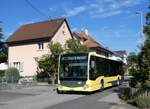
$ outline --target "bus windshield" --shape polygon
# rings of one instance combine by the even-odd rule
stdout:
[[[88,58],[87,54],[83,53],[81,54],[66,54],[61,56],[60,61],[60,70],[59,68],[60,75],[59,73],[60,80],[87,80],[87,63],[88,65],[87,61],[88,63],[87,58],[88,60],[87,56]]]

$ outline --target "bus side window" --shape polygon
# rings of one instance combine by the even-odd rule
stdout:
[[[89,72],[90,76],[90,80],[95,80],[96,78],[96,64],[95,59],[92,55],[90,61],[90,67]]]
[[[96,57],[96,68],[97,74],[96,72],[96,77],[102,76],[103,74],[102,64],[102,60],[100,58]]]

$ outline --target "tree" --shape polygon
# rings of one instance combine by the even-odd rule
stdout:
[[[133,53],[132,53],[128,56],[128,60],[129,72],[132,73],[130,74],[134,76],[137,81],[141,83],[141,88],[150,88],[150,12],[148,12],[146,16],[146,25],[144,26],[145,40],[143,46],[141,48],[140,52],[137,54],[139,55],[137,55]]]
[[[88,48],[84,45],[81,44],[79,40],[74,39],[70,39],[68,40],[67,40],[65,45],[67,53],[68,52],[88,52],[89,50],[89,48]]]
[[[137,56],[135,52],[131,52],[131,54],[130,52],[127,58],[127,62],[130,67],[132,67],[138,64],[138,61]]]
[[[49,77],[50,79],[51,75],[50,75],[52,71],[51,70],[48,66],[51,66],[51,58],[49,54],[45,54],[47,55],[44,55],[39,59],[36,60],[38,64],[37,78],[39,79],[43,79]]]
[[[140,77],[139,67],[138,60],[138,56],[135,52],[131,52],[131,54],[130,52],[127,58],[127,66],[126,64],[129,74],[133,76],[134,76],[134,86],[139,82],[141,78]],[[132,83],[132,85],[133,85],[133,84]]]
[[[150,76],[149,78],[150,74],[150,11],[148,13],[147,11],[146,20],[146,25],[144,26],[145,40],[144,44],[143,45],[139,54],[139,61],[140,71],[142,72],[144,79],[143,77],[142,83],[143,83],[145,87],[149,87],[150,89]],[[150,9],[150,7],[148,8]]]
[[[65,45],[66,49],[63,49],[62,45],[61,44],[57,42],[57,43],[50,42],[48,45],[48,48],[50,52],[49,54],[44,55],[40,58],[36,60],[38,64],[38,69],[39,69],[37,73],[38,75],[36,76],[40,78],[49,77],[52,81],[54,85],[54,82],[57,76],[58,68],[59,55],[64,52],[84,52],[82,51],[86,52],[90,50],[85,46],[80,44],[81,43],[77,40],[71,39],[68,40],[67,40]]]
[[[1,40],[5,39],[3,38],[2,29],[0,27],[0,63],[6,62],[7,60],[7,45]]]
[[[48,47],[51,52],[50,58],[51,62],[50,69],[52,71],[51,74],[51,79],[53,79],[53,84],[54,82],[54,81],[56,78],[58,70],[58,66],[59,56],[62,52],[63,53],[64,50],[61,44],[57,42],[57,43],[50,42],[48,45]]]
[[[40,69],[38,73],[39,76],[44,75],[44,77],[47,76],[51,79],[53,84],[54,84],[55,80],[57,76],[57,72],[58,66],[59,55],[64,51],[60,43],[56,43],[50,42],[48,45],[48,47],[50,51],[50,53],[42,56],[41,58],[37,60],[39,69]]]

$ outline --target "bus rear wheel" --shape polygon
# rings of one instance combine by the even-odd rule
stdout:
[[[117,82],[117,86],[121,85],[120,84],[120,79],[118,78]]]
[[[104,89],[104,81],[102,79],[100,82],[100,91],[103,91]]]

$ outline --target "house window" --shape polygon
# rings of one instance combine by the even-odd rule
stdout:
[[[43,50],[44,48],[44,43],[43,42],[39,42],[38,45],[38,50]]]
[[[19,71],[23,71],[23,63],[19,62],[13,62],[13,67],[17,68]]]
[[[63,30],[62,32],[64,36],[66,34],[67,33]]]

